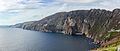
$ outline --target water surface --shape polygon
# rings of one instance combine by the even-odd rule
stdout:
[[[90,39],[83,36],[69,36],[58,33],[46,33],[34,31],[25,30],[17,28],[13,28],[3,27],[4,28],[0,28],[0,51],[89,51],[90,49],[95,47],[96,46],[98,45],[93,44],[91,40]]]

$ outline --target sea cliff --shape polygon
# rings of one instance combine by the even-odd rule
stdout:
[[[22,29],[32,30],[46,32],[56,32],[63,33],[69,35],[75,35],[77,33],[81,33],[85,35],[85,36],[89,38],[94,39],[94,42],[98,44],[101,44],[101,48],[102,46],[106,46],[114,43],[120,42],[120,38],[119,40],[120,36],[120,9],[115,9],[112,11],[101,9],[93,9],[89,10],[78,10],[67,12],[60,12],[49,16],[37,21],[24,22],[24,23],[17,24],[11,27],[24,28]]]

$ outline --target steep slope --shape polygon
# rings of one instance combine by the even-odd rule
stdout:
[[[60,12],[53,15],[51,15],[42,19],[43,20],[35,21],[27,22],[14,25],[13,27],[15,27],[31,30],[41,31],[46,32],[57,32],[66,34],[71,35],[73,35],[77,33],[82,33],[86,35],[86,37],[88,37],[94,39],[95,42],[101,44],[101,46],[105,46],[113,43],[120,42],[120,40],[116,40],[116,36],[118,38],[120,38],[120,9],[114,9],[113,11],[109,11],[102,9],[93,9],[89,10],[78,10],[67,12]],[[106,43],[109,42],[111,43]]]

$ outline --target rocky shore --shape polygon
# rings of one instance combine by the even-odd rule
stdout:
[[[94,39],[94,42],[98,44],[101,44],[101,46],[105,46],[111,44],[112,44],[112,40],[113,41],[114,41],[113,43],[117,42],[120,42],[120,40],[115,40],[116,38],[120,38],[120,31],[116,31],[119,30],[120,30],[120,9],[115,9],[112,11],[110,11],[102,9],[93,9],[89,10],[78,10],[67,12],[60,12],[49,16],[42,19],[42,20],[27,22],[17,24],[11,27],[24,28],[22,29],[32,30],[46,32],[56,32],[63,33],[69,35],[73,35],[77,33],[79,33],[77,34],[81,33],[92,39]]]

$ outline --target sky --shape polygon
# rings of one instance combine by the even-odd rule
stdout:
[[[39,20],[46,17],[47,16],[54,14],[58,12],[67,12],[73,10],[80,10],[95,9],[101,9],[112,10],[116,8],[120,8],[120,0],[0,0],[0,25],[13,25],[15,24],[24,22],[29,21]]]

